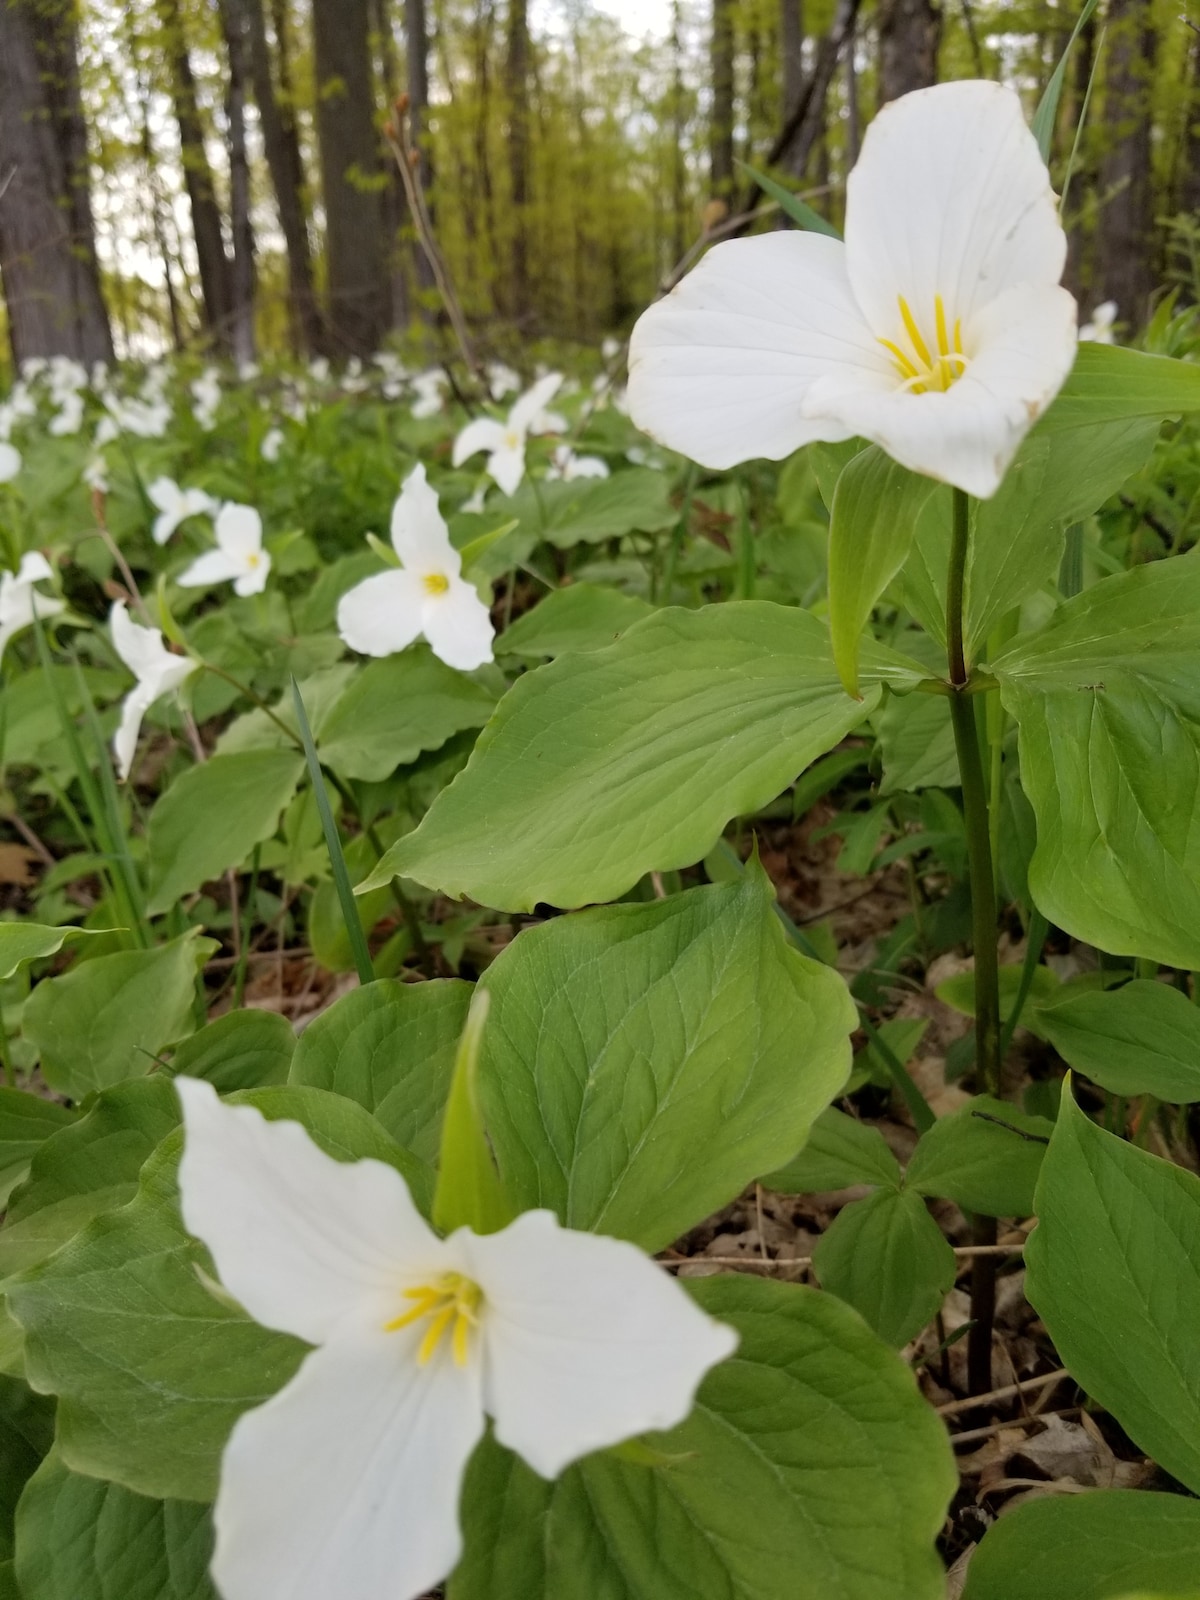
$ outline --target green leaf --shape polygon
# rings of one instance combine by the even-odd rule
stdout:
[[[831,510],[829,541],[829,618],[833,655],[842,684],[850,695],[858,696],[858,654],[863,631],[881,594],[902,566],[910,548],[918,515],[935,489],[933,481],[904,469],[874,444],[853,457],[838,477]]]
[[[772,178],[739,159],[737,163],[784,212],[804,230],[818,233],[840,240],[841,236],[835,227],[795,194]]]
[[[455,1600],[767,1600],[942,1600],[945,1573],[932,1545],[957,1481],[943,1425],[920,1397],[911,1374],[837,1299],[803,1288],[730,1275],[690,1285],[704,1309],[739,1330],[739,1350],[705,1377],[692,1415],[678,1428],[646,1439],[666,1464],[645,1466],[612,1451],[589,1456],[554,1482],[546,1482],[488,1438],[469,1465],[463,1496],[465,1553],[448,1591]]]
[[[212,1554],[213,1536],[209,1508],[189,1502],[150,1500],[114,1484],[70,1472],[53,1451],[27,1484],[17,1511],[16,1572],[23,1600],[187,1600],[218,1600],[206,1570]]]
[[[935,991],[937,998],[963,1014],[971,1017],[975,1016],[975,979],[973,969],[954,975],[937,985]],[[1022,984],[1023,966],[1016,964],[1006,964],[999,967],[998,984],[1002,1016],[1009,1016],[1014,1005]],[[1044,997],[1054,997],[1062,986],[1052,971],[1044,966],[1037,966],[1033,975],[1030,999],[1039,1001]],[[1040,1030],[1037,1018],[1032,1007],[1023,1014],[1023,1024],[1036,1034]]]
[[[493,1000],[479,1074],[484,1117],[507,1192],[520,1209],[547,1206],[569,1227],[613,1233],[657,1250],[736,1196],[749,1180],[795,1154],[816,1118],[846,1081],[856,1011],[838,974],[792,949],[774,912],[769,883],[755,864],[738,883],[698,888],[662,901],[593,910],[522,931],[481,980]]]
[[[291,798],[304,767],[302,756],[292,751],[263,750],[216,756],[179,774],[151,811],[148,833],[150,883],[147,900],[148,915],[160,915],[185,896],[232,868],[239,868],[257,844],[274,834],[282,811]]]
[[[818,1117],[802,1151],[783,1167],[762,1177],[764,1186],[781,1193],[809,1193],[835,1190],[865,1183],[899,1188],[901,1175],[900,1167],[878,1128],[862,1123],[831,1106]]]
[[[1149,416],[1165,419],[1200,410],[1200,365],[1097,342],[1080,343],[1072,373],[1038,426],[1044,432],[1060,431],[1132,417]]]
[[[52,1444],[54,1431],[54,1411],[52,1403],[33,1393],[25,1383],[15,1377],[0,1377],[0,1560],[6,1560],[13,1555],[13,1516],[25,1485]]]
[[[1028,872],[1035,904],[1049,920],[1080,939],[1114,953],[1131,954],[1186,968],[1200,967],[1200,832],[1192,823],[1200,797],[1200,554],[1191,554],[1129,571],[1097,584],[1061,606],[1050,624],[1037,634],[1022,637],[993,664],[1005,706],[1018,722],[1022,781],[1037,818],[1037,846]]]
[[[659,470],[637,467],[612,474],[609,478],[540,483],[536,488],[527,480],[512,502],[524,528],[536,531],[538,537],[564,550],[582,542],[595,543],[636,532],[656,532],[673,525],[679,515],[670,502],[670,477]]]
[[[495,695],[472,677],[445,666],[427,647],[417,646],[392,656],[362,665],[322,719],[317,744],[322,763],[345,779],[375,782],[389,777],[397,768],[414,762],[423,751],[438,749],[460,730],[482,727],[495,708]]]
[[[906,1172],[906,1184],[920,1193],[952,1200],[966,1210],[997,1217],[1027,1217],[1033,1213],[1035,1187],[1054,1124],[1047,1119],[1025,1113],[1011,1103],[979,1095],[953,1113],[942,1118],[921,1137]]]
[[[216,1489],[220,1452],[238,1415],[273,1395],[294,1373],[307,1348],[298,1339],[266,1330],[207,1289],[196,1267],[213,1274],[206,1253],[184,1230],[179,1213],[176,1174],[183,1136],[180,1129],[168,1137],[142,1169],[137,1196],[120,1210],[103,1214],[49,1259],[8,1283],[10,1309],[25,1331],[26,1370],[35,1389],[59,1396],[57,1441],[66,1466],[156,1498],[210,1500]],[[338,1159],[375,1158],[400,1170],[418,1205],[427,1213],[432,1197],[432,1172],[393,1142],[366,1111],[343,1098],[310,1088],[277,1087],[238,1094],[233,1101],[256,1106],[269,1118],[301,1121],[321,1147]]]
[[[654,608],[645,600],[609,587],[580,582],[553,591],[506,629],[495,642],[496,654],[512,654],[533,658],[552,658],[565,653],[596,649],[612,643],[633,624],[652,614]]]
[[[38,983],[25,1007],[22,1020],[23,1032],[39,1052],[43,1075],[50,1086],[75,1099],[150,1071],[163,1048],[190,1032],[197,974],[218,945],[193,930],[181,938],[151,950],[124,951],[94,958],[57,977]]]
[[[358,892],[404,875],[441,892],[509,910],[530,910],[541,901],[565,907],[618,897],[649,870],[687,866],[707,854],[731,816],[756,812],[870,712],[879,696],[876,688],[856,703],[837,682],[824,626],[808,613],[763,602],[733,602],[693,612],[672,608],[648,617],[607,648],[562,658],[517,680],[484,730],[465,770],[439,795],[418,829],[392,847]],[[889,653],[873,655],[873,672],[913,679],[914,670]]]
[[[1073,31],[1044,91],[1031,122],[1031,128],[1044,161],[1049,165],[1056,118],[1067,66],[1081,31],[1096,9],[1097,0],[1087,0],[1076,21]]]
[[[27,1172],[30,1159],[46,1139],[75,1120],[75,1113],[63,1106],[44,1097],[13,1088],[0,1087],[0,1206],[4,1205],[16,1184],[21,1181]]]
[[[955,1281],[957,1263],[953,1252],[919,1194],[910,1189],[885,1188],[844,1207],[818,1241],[812,1258],[823,1288],[854,1307],[884,1342],[900,1348],[931,1322]]]
[[[959,784],[959,772],[948,698],[939,694],[913,693],[887,696],[875,719],[884,771],[879,791],[883,797],[901,791],[913,792],[925,788],[953,788]]]
[[[7,980],[26,962],[47,957],[56,953],[69,938],[93,936],[98,931],[68,926],[51,927],[23,921],[19,922],[0,922],[0,981]]]
[[[478,1084],[478,1068],[484,1028],[490,1005],[490,996],[484,988],[475,989],[458,1049],[443,1119],[437,1179],[433,1207],[433,1223],[444,1236],[463,1226],[478,1234],[496,1233],[508,1225],[516,1214],[499,1175],[482,1116]]]
[[[344,996],[307,1026],[298,1039],[290,1075],[291,1083],[327,1089],[363,1105],[398,1143],[431,1164],[436,1160],[443,1114],[472,987],[457,980],[437,980],[416,984],[383,979]]]
[[[1093,1125],[1065,1090],[1057,1126],[1042,1169],[1035,1202],[1039,1223],[1026,1246],[1026,1290],[1066,1366],[1091,1397],[1112,1414],[1137,1445],[1194,1492],[1200,1492],[1200,1243],[1200,1178],[1166,1161],[1136,1149]]]
[[[1130,1591],[1154,1589],[1162,1599],[1195,1600],[1200,1562],[1200,1504],[1181,1495],[1120,1490],[1099,1490],[1092,1493],[1041,1497],[1018,1506],[989,1529],[970,1564],[963,1600],[1124,1600],[1135,1600]]]
[[[1069,1065],[1111,1092],[1125,1096],[1149,1094],[1175,1105],[1200,1101],[1200,1010],[1175,988],[1149,980],[1135,980],[1117,989],[1073,991],[1046,999],[1037,1006],[1037,1026]]]
[[[172,1076],[185,1075],[208,1080],[222,1094],[286,1082],[297,1041],[291,1024],[281,1014],[254,1009],[230,1012],[207,1025],[181,1044],[171,1059]]]

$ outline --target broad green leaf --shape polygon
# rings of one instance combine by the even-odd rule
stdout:
[[[382,980],[350,992],[316,1018],[298,1038],[289,1081],[330,1090],[363,1105],[397,1142],[431,1164],[437,1157],[442,1117],[472,987],[457,980],[436,980],[417,984]]]
[[[917,517],[935,489],[934,481],[899,466],[877,446],[870,446],[853,457],[839,476],[832,503],[829,536],[829,619],[833,654],[841,682],[849,694],[858,696],[858,657],[862,633],[880,596],[902,566],[911,544]]]
[[[1041,432],[1054,432],[1133,417],[1146,416],[1169,418],[1200,410],[1200,365],[1097,342],[1081,343],[1071,375],[1038,426]]]
[[[944,980],[935,987],[937,998],[967,1016],[975,1016],[974,971],[968,970]],[[1038,966],[1034,972],[1028,1010],[1023,1013],[1022,1024],[1037,1035],[1041,1026],[1033,1002],[1056,995],[1062,986],[1052,971],[1044,966]],[[999,968],[999,990],[1001,1015],[1006,1018],[1011,1012],[1021,987],[1023,972],[1022,965],[1006,964]]]
[[[0,1560],[8,1560],[13,1554],[13,1517],[24,1487],[51,1446],[54,1432],[54,1411],[52,1403],[34,1393],[19,1378],[0,1376]]]
[[[124,951],[97,957],[37,985],[25,1007],[22,1020],[23,1033],[39,1051],[44,1078],[54,1088],[74,1099],[149,1072],[162,1049],[191,1031],[197,974],[218,944],[193,932],[151,950]]]
[[[920,1193],[952,1200],[966,1210],[997,1217],[1027,1217],[1033,1213],[1035,1187],[1054,1124],[1044,1118],[1027,1114],[1011,1103],[979,1095],[950,1115],[940,1118],[921,1138],[906,1170],[906,1184]]]
[[[956,1257],[918,1192],[887,1187],[844,1207],[815,1245],[813,1261],[823,1288],[854,1307],[884,1342],[900,1348],[922,1330],[933,1318],[956,1279]]]
[[[26,1485],[17,1512],[15,1568],[23,1600],[218,1600],[206,1570],[212,1553],[213,1537],[209,1508],[192,1502],[150,1500],[112,1483],[72,1473],[53,1451]]]
[[[1123,1490],[1100,1490],[1086,1494],[1052,1495],[1026,1502],[1008,1513],[988,1531],[970,1563],[963,1600],[1131,1600],[1136,1600],[1131,1591],[1153,1590],[1163,1600],[1196,1600],[1200,1558],[1200,1503],[1180,1495]]]
[[[506,909],[530,911],[539,901],[567,907],[619,897],[648,870],[686,866],[705,856],[731,816],[756,812],[872,710],[880,691],[870,688],[860,703],[845,694],[835,676],[825,627],[808,613],[763,602],[734,602],[690,612],[672,607],[645,619],[607,648],[564,657],[517,680],[484,730],[467,767],[437,799],[417,830],[393,846],[359,891],[401,874],[447,894]],[[874,653],[871,671],[913,682],[921,672],[889,653]]]
[[[521,1209],[547,1205],[570,1227],[614,1233],[656,1250],[735,1197],[749,1181],[793,1155],[848,1075],[856,1012],[840,976],[792,949],[774,912],[769,883],[756,865],[737,883],[698,888],[657,903],[600,908],[523,931],[481,980],[493,999],[479,1075],[484,1118],[509,1196]]]
[[[316,739],[321,761],[342,778],[375,782],[387,778],[400,766],[411,764],[423,751],[437,749],[460,730],[482,727],[496,706],[495,695],[473,677],[447,667],[424,645],[361,666],[324,716]]]
[[[496,653],[535,658],[552,658],[562,654],[599,648],[612,643],[633,624],[650,615],[654,608],[645,600],[609,587],[580,582],[553,591],[511,625],[495,642]]]
[[[1069,1090],[1063,1093],[1058,1123],[1042,1169],[1036,1197],[1038,1224],[1026,1247],[1026,1290],[1063,1360],[1085,1391],[1116,1418],[1135,1443],[1194,1492],[1200,1492],[1200,1241],[1200,1177],[1103,1132],[1082,1113]]]
[[[1135,980],[1117,989],[1068,992],[1060,997],[1050,996],[1036,1007],[1038,1027],[1069,1065],[1111,1092],[1127,1096],[1151,1094],[1174,1105],[1200,1101],[1200,1010],[1175,988],[1150,980]]]
[[[959,771],[948,699],[941,694],[914,693],[887,696],[874,720],[883,764],[883,775],[879,792],[884,796],[901,791],[913,792],[925,788],[952,788],[959,784]]]
[[[56,953],[69,938],[88,937],[95,931],[71,926],[47,926],[24,922],[0,922],[0,982],[8,979],[26,962],[47,957]]]
[[[176,1175],[183,1135],[176,1130],[144,1165],[135,1199],[118,1211],[104,1213],[47,1261],[8,1282],[9,1306],[26,1333],[26,1368],[33,1387],[58,1396],[58,1447],[71,1470],[110,1479],[140,1494],[166,1499],[209,1500],[215,1492],[220,1453],[237,1415],[275,1393],[294,1373],[307,1348],[297,1339],[261,1328],[207,1289],[196,1269],[213,1270],[201,1246],[185,1233],[179,1213]],[[326,1151],[340,1160],[370,1157],[397,1167],[426,1212],[432,1197],[432,1172],[393,1142],[369,1114],[348,1100],[312,1088],[276,1087],[239,1094],[235,1101],[256,1106],[268,1117],[299,1120]]]
[[[8,1087],[0,1087],[0,1206],[4,1205],[16,1184],[26,1175],[30,1159],[46,1139],[75,1120],[75,1113],[64,1106],[38,1095]]]
[[[824,1600],[942,1600],[945,1573],[932,1545],[957,1481],[943,1425],[919,1395],[910,1372],[837,1299],[803,1288],[730,1275],[690,1285],[705,1310],[739,1330],[740,1348],[704,1379],[693,1413],[679,1428],[646,1439],[664,1464],[646,1465],[610,1451],[590,1456],[553,1482],[546,1482],[488,1438],[468,1468],[463,1497],[465,1555],[449,1586],[450,1600]]]
[[[148,835],[150,881],[147,900],[148,915],[161,915],[183,897],[232,868],[239,868],[257,844],[274,834],[282,811],[292,797],[304,766],[303,757],[295,752],[263,750],[216,756],[183,772],[164,793],[151,812]]]
[[[1116,954],[1134,954],[1186,969],[1200,966],[1200,834],[1193,822],[1200,795],[1200,555],[1191,554],[1131,570],[1097,584],[1063,605],[1042,632],[1019,638],[994,664],[1005,706],[1018,721],[1022,782],[1037,817],[1038,843],[1029,870],[1030,891],[1042,914],[1074,936]]]
[[[670,476],[652,468],[637,467],[612,474],[609,478],[542,483],[535,489],[528,480],[512,501],[514,513],[520,515],[522,528],[535,531],[539,537],[561,548],[625,536],[633,531],[656,532],[673,525],[679,514],[670,503]]]
[[[171,1076],[185,1075],[205,1079],[222,1093],[286,1083],[296,1042],[295,1032],[287,1019],[275,1012],[250,1009],[228,1012],[184,1041],[172,1055]]]
[[[836,1190],[863,1183],[898,1188],[901,1176],[900,1167],[878,1128],[860,1122],[831,1106],[818,1117],[802,1150],[783,1167],[764,1176],[761,1181],[767,1188],[784,1193],[806,1193]]]

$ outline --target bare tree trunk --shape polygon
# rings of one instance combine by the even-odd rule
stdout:
[[[733,129],[734,125],[734,17],[733,0],[712,0],[712,20],[710,53],[712,102],[710,120],[710,189],[713,197],[728,201],[732,193],[734,173]]]
[[[391,314],[393,327],[401,329],[407,327],[410,316],[409,252],[401,233],[407,214],[407,203],[401,175],[393,160],[388,160],[386,166],[388,180],[382,196],[387,245],[388,266],[391,290]],[[372,29],[376,35],[380,76],[384,99],[390,114],[394,111],[400,92],[397,57],[389,0],[372,0]]]
[[[880,51],[880,105],[907,93],[936,83],[938,75],[938,55],[942,26],[942,11],[930,0],[879,0],[877,11]]]
[[[509,0],[506,70],[511,198],[514,228],[512,258],[512,302],[514,318],[521,327],[528,323],[530,312],[530,296],[527,243],[530,145],[528,108],[529,44],[527,0]]]
[[[1100,166],[1100,210],[1097,240],[1100,299],[1117,301],[1122,319],[1138,327],[1146,319],[1156,278],[1157,241],[1155,236],[1151,136],[1152,126],[1148,98],[1158,45],[1149,0],[1110,0],[1104,106],[1106,150]]]
[[[674,0],[672,16],[672,88],[671,113],[672,135],[671,178],[672,211],[671,220],[671,266],[675,267],[683,258],[688,244],[687,177],[684,144],[685,130],[685,91],[683,79],[683,50],[681,5],[680,0]]]
[[[230,263],[226,254],[221,214],[206,147],[191,63],[178,0],[156,0],[156,8],[164,33],[164,45],[170,65],[175,112],[179,130],[184,178],[190,209],[199,271],[206,329],[219,346],[228,348],[231,328],[232,290]]]
[[[861,141],[859,90],[857,70],[855,29],[851,25],[845,47],[846,94],[847,110],[846,145],[846,170],[853,168],[858,158]]]
[[[374,117],[367,0],[315,0],[312,9],[318,131],[326,225],[328,300],[327,323],[341,352],[371,356],[390,325],[390,293],[383,235],[382,189],[384,181]]]
[[[407,48],[407,65],[411,136],[414,147],[419,153],[419,176],[428,201],[431,218],[435,213],[430,192],[433,180],[433,168],[427,133],[429,94],[428,60],[429,52],[429,36],[426,0],[405,0],[405,29]],[[415,261],[418,286],[424,291],[435,285],[432,270],[423,250],[417,249]]]
[[[80,105],[74,10],[66,0],[0,0],[0,260],[14,360],[64,353],[87,363],[112,359],[111,333],[100,289],[90,198],[85,129]]]
[[[803,46],[804,42],[804,17],[803,0],[781,0],[780,19],[782,83],[782,106],[784,123],[791,116],[803,91],[805,79]],[[803,177],[803,171],[797,172],[792,160],[792,148],[784,152],[783,163],[794,176]]]
[[[231,279],[231,331],[233,354],[239,365],[252,363],[256,357],[254,237],[251,218],[250,171],[247,157],[245,112],[247,83],[250,73],[250,29],[244,0],[222,0],[222,19],[229,60],[229,86],[227,100],[228,145],[230,168],[230,208],[233,261]]]

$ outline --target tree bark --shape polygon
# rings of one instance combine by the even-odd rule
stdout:
[[[87,363],[113,358],[111,335],[100,288],[90,198],[86,135],[80,102],[74,12],[67,0],[0,0],[0,260],[14,360],[62,354]]]
[[[250,173],[247,151],[245,113],[247,86],[250,73],[250,31],[245,0],[222,0],[222,19],[229,61],[229,84],[226,104],[230,174],[230,210],[233,257],[231,277],[231,338],[233,354],[239,365],[253,363],[256,354],[254,238],[251,217]]]
[[[340,353],[369,357],[378,347],[390,324],[390,289],[384,241],[382,193],[384,179],[374,118],[367,0],[315,0],[312,9],[318,133],[325,214],[328,299],[326,322]]]
[[[686,129],[681,0],[674,0],[672,13],[671,164],[671,193],[670,266],[675,267],[682,261],[687,247],[688,222],[686,153],[684,147]]]
[[[414,149],[419,153],[418,174],[431,217],[435,214],[431,190],[433,179],[433,167],[426,134],[429,102],[429,77],[428,72],[429,38],[426,0],[405,0],[405,32],[407,48],[407,71],[411,138]],[[418,247],[415,255],[416,277],[419,288],[426,291],[434,286],[434,275],[424,251]]]
[[[505,83],[508,105],[509,161],[513,229],[512,268],[512,304],[514,320],[522,326],[528,323],[530,315],[530,293],[527,244],[530,142],[528,109],[529,43],[527,0],[509,0]]]
[[[803,92],[805,80],[804,59],[804,17],[803,0],[781,0],[780,21],[783,122],[787,121],[794,111]],[[782,164],[796,177],[803,177],[803,171],[797,172],[792,160],[792,152],[790,148],[784,153]]]
[[[733,0],[712,0],[712,21],[710,51],[711,82],[710,149],[710,188],[712,197],[728,201],[732,193],[734,177],[734,17]]]
[[[880,52],[880,80],[879,101],[881,105],[911,91],[933,85],[937,80],[938,53],[942,26],[942,12],[931,0],[879,0],[877,12]]]
[[[402,178],[395,161],[385,157],[387,180],[381,197],[386,235],[386,250],[391,293],[391,320],[393,328],[406,329],[410,316],[410,275],[411,253],[401,231],[409,212]],[[394,114],[400,91],[399,73],[389,0],[371,0],[371,28],[375,36],[378,54],[378,70],[383,99],[390,116]]]
[[[1108,12],[1107,66],[1104,99],[1105,152],[1099,169],[1100,209],[1097,238],[1099,299],[1116,301],[1122,320],[1138,328],[1147,316],[1155,283],[1158,252],[1154,226],[1151,132],[1148,97],[1156,56],[1157,39],[1149,0],[1111,0]]]

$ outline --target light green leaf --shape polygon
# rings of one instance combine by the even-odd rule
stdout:
[[[281,813],[291,798],[304,767],[303,757],[294,751],[261,750],[214,757],[179,774],[151,811],[148,833],[150,883],[147,900],[148,915],[160,915],[182,898],[232,868],[239,868],[257,844],[275,833]]]
[[[552,658],[562,654],[599,648],[612,643],[633,624],[650,615],[654,608],[645,600],[609,587],[580,582],[553,591],[511,625],[495,642],[496,653],[535,658]]]
[[[1200,365],[1097,342],[1081,343],[1073,369],[1061,391],[1038,426],[1042,432],[1053,432],[1133,417],[1146,416],[1169,418],[1200,410]]]
[[[1179,1495],[1122,1490],[1100,1490],[1088,1494],[1046,1496],[1019,1505],[989,1529],[970,1564],[963,1600],[1119,1600],[1135,1600],[1130,1590],[1154,1589],[1162,1600],[1196,1600],[1200,1557],[1200,1503]]]
[[[27,1484],[18,1508],[16,1528],[16,1572],[23,1600],[218,1600],[206,1571],[214,1544],[209,1508],[191,1502],[150,1500],[114,1484],[70,1472],[55,1451],[51,1453]]]
[[[644,1465],[611,1451],[590,1456],[554,1482],[545,1482],[488,1438],[468,1468],[463,1497],[465,1552],[449,1590],[450,1600],[809,1600],[942,1600],[945,1573],[932,1545],[957,1480],[943,1424],[919,1396],[911,1373],[839,1301],[811,1290],[742,1277],[718,1277],[690,1285],[705,1310],[739,1330],[740,1348],[704,1379],[693,1414],[678,1428],[646,1439],[666,1464]]]
[[[831,1106],[818,1117],[802,1151],[783,1167],[762,1177],[764,1186],[781,1193],[808,1193],[835,1190],[862,1183],[898,1187],[901,1175],[900,1167],[878,1128],[862,1123]]]
[[[446,1237],[462,1226],[477,1234],[499,1233],[517,1215],[501,1181],[481,1113],[478,1079],[479,1060],[485,1023],[491,1003],[487,989],[476,987],[456,1055],[455,1067],[443,1117],[433,1212],[434,1226]]]
[[[519,514],[523,528],[537,531],[538,537],[564,549],[583,542],[595,543],[637,532],[656,532],[673,525],[679,514],[670,503],[670,478],[662,472],[642,466],[614,473],[606,479],[579,479],[533,485],[527,481],[513,501],[513,510]]]
[[[76,937],[89,938],[96,931],[70,926],[46,926],[28,922],[0,922],[0,982],[8,979],[26,962],[47,957],[56,953],[68,939]]]
[[[913,792],[927,787],[944,788],[957,787],[960,779],[948,698],[939,694],[913,693],[887,696],[875,719],[883,765],[883,775],[879,793],[885,796],[901,791]]]
[[[994,664],[1004,703],[1019,725],[1022,782],[1037,817],[1038,844],[1029,869],[1030,892],[1042,914],[1075,937],[1114,953],[1139,955],[1182,968],[1200,967],[1200,832],[1192,823],[1200,795],[1200,555],[1190,554],[1106,579],[1061,606],[1052,622],[1038,634],[1019,638]]]
[[[222,1094],[286,1082],[297,1038],[289,1021],[278,1013],[254,1009],[232,1011],[203,1027],[178,1047],[171,1060],[171,1076],[185,1075],[208,1080]]]
[[[63,1106],[38,1095],[8,1087],[0,1087],[0,1206],[4,1205],[16,1184],[27,1174],[30,1159],[46,1139],[75,1120],[75,1113]]]
[[[290,1075],[291,1083],[327,1089],[363,1105],[398,1143],[432,1164],[437,1156],[442,1118],[472,987],[457,980],[437,980],[416,984],[383,979],[346,995],[311,1022],[298,1039]]]
[[[803,229],[838,239],[842,238],[837,229],[797,195],[775,180],[743,161],[736,162],[782,210]]]
[[[1134,1442],[1194,1492],[1200,1492],[1200,1241],[1200,1178],[1101,1131],[1085,1116],[1067,1089],[1036,1193],[1038,1224],[1026,1247],[1026,1290],[1065,1364],[1084,1389],[1119,1421]]]
[[[1175,1105],[1200,1101],[1200,1010],[1175,988],[1147,980],[1135,980],[1117,989],[1072,991],[1043,1000],[1036,1008],[1038,1028],[1071,1066],[1111,1092],[1126,1096],[1149,1094]]]
[[[968,1210],[995,1217],[1027,1217],[1033,1213],[1035,1187],[1054,1124],[1044,1118],[1027,1114],[1011,1103],[979,1095],[949,1115],[941,1118],[922,1136],[906,1170],[906,1184],[921,1194],[949,1199]]]
[[[1054,129],[1067,66],[1082,30],[1096,9],[1097,0],[1086,0],[1067,43],[1044,91],[1031,121],[1031,128],[1044,162],[1050,165]]]
[[[181,938],[151,950],[123,951],[92,959],[36,986],[24,1010],[21,1026],[39,1053],[43,1075],[50,1086],[74,1099],[149,1072],[162,1049],[190,1032],[197,974],[218,945],[193,930]]]
[[[824,626],[808,613],[764,602],[734,602],[692,612],[673,608],[648,617],[607,648],[564,657],[517,680],[480,736],[467,768],[438,797],[418,829],[392,847],[359,892],[402,874],[451,895],[506,909],[529,910],[541,901],[566,907],[618,897],[649,870],[686,866],[704,857],[731,816],[756,812],[870,712],[879,694],[873,688],[857,703],[838,684]],[[921,671],[892,654],[872,652],[871,673],[916,681]]]
[[[907,1343],[932,1320],[955,1281],[957,1259],[920,1195],[909,1189],[885,1188],[844,1207],[818,1241],[812,1258],[823,1288],[853,1306],[884,1341],[898,1348]]]

